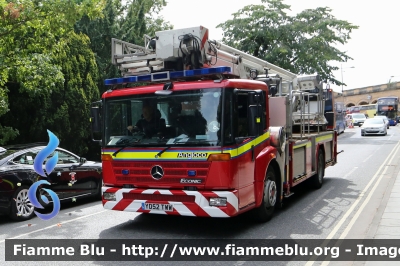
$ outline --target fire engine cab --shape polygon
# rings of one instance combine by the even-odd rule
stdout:
[[[298,76],[275,65],[208,38],[208,28],[197,27],[156,32],[155,37],[145,36],[145,47],[115,39],[112,40],[112,62],[121,69],[122,77],[104,80],[109,89],[102,95],[102,100],[93,104],[91,109],[92,132],[101,132],[101,139],[95,140],[101,144],[103,171],[102,203],[105,209],[113,210],[173,215],[217,217],[232,217],[251,210],[259,221],[268,221],[285,198],[292,195],[292,188],[307,180],[309,186],[320,188],[323,182],[325,168],[337,163],[337,132],[326,130],[327,121],[324,116],[324,104],[322,83],[318,75]]]

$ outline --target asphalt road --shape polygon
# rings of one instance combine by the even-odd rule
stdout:
[[[387,136],[375,136],[361,137],[359,128],[348,129],[338,137],[338,150],[345,150],[338,156],[338,164],[326,169],[324,183],[320,190],[309,189],[306,185],[300,186],[295,190],[295,194],[286,200],[282,209],[278,210],[270,222],[263,224],[253,222],[247,214],[228,219],[220,219],[147,215],[111,211],[103,209],[100,201],[84,200],[63,204],[58,216],[48,221],[44,221],[37,218],[23,222],[14,222],[6,216],[0,216],[0,265],[51,265],[55,262],[4,262],[5,239],[215,239],[317,239],[362,238],[373,237],[377,217],[381,211],[379,206],[384,203],[388,192],[390,192],[393,179],[397,176],[400,157],[398,150],[394,150],[400,139],[400,126],[389,128]],[[57,262],[58,265],[158,265],[161,262],[103,262]],[[261,262],[232,261],[230,262],[163,262],[168,265],[186,264],[195,265],[259,265]],[[312,265],[313,262],[275,262],[270,265]]]

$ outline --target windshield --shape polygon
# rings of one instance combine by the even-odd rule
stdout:
[[[16,152],[16,150],[10,149],[6,150],[6,149],[0,147],[0,159],[2,159]]]
[[[365,115],[361,114],[353,114],[353,118],[365,118]]]
[[[383,120],[379,119],[367,119],[364,124],[364,126],[370,124],[382,124],[382,125],[384,124]]]
[[[377,106],[377,115],[387,116],[389,119],[393,119],[397,116],[398,106],[398,99],[397,97],[394,97],[390,98],[382,98],[378,99]]]
[[[105,135],[105,146],[177,146],[181,145],[210,146],[221,145],[222,117],[222,90],[219,88],[213,89],[204,89],[184,91],[177,91],[167,95],[146,94],[144,95],[134,95],[122,98],[114,98],[106,100]],[[232,93],[227,93],[226,103],[224,112],[225,116],[224,123],[229,126],[224,128],[225,141],[233,141],[231,138],[231,125],[230,121],[232,105],[231,103]]]

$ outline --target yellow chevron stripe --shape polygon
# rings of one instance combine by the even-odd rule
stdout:
[[[241,146],[240,146],[236,149],[229,150],[225,150],[224,153],[230,153],[232,158],[233,157],[234,157],[242,155],[244,153],[245,153],[250,150],[253,145],[254,147],[260,144],[266,140],[270,137],[269,131],[251,141]]]
[[[192,149],[194,150],[168,151],[164,152],[160,158],[155,157],[158,153],[158,151],[148,151],[150,152],[142,151],[125,151],[123,150],[118,153],[116,157],[112,156],[113,152],[103,152],[103,154],[107,154],[111,155],[113,159],[122,160],[126,159],[141,160],[166,160],[184,160],[191,159],[202,160],[206,160],[210,154],[217,154],[221,153],[220,150],[202,150]],[[262,135],[247,143],[235,149],[225,149],[222,153],[229,153],[232,158],[239,156],[245,153],[250,150],[252,146],[256,146],[267,140],[270,136],[269,132],[267,132]],[[184,157],[186,156],[191,154],[191,157]],[[200,156],[204,154],[205,156]],[[192,155],[196,154],[196,156]]]
[[[306,146],[306,148],[310,148],[312,145],[312,144],[309,140],[307,143],[303,143],[298,145],[293,146],[293,148],[294,150],[302,147]]]
[[[333,133],[331,134],[319,137],[316,138],[316,142],[320,142],[328,140],[333,140]]]

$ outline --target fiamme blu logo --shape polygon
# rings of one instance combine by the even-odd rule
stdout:
[[[51,131],[47,130],[49,137],[49,142],[47,146],[40,151],[37,155],[34,160],[34,169],[36,173],[43,177],[47,178],[54,169],[58,161],[58,151],[51,157],[46,161],[45,166],[46,173],[44,172],[43,165],[46,159],[50,155],[55,151],[59,144],[59,140]],[[48,181],[44,180],[39,180],[34,183],[28,190],[28,197],[33,206],[39,209],[44,208],[37,197],[37,193],[38,189],[46,191],[51,198],[53,203],[53,209],[51,213],[45,214],[40,213],[35,210],[35,214],[42,220],[47,220],[51,219],[57,215],[60,210],[60,202],[59,198],[55,192],[50,189],[44,188],[38,188],[42,185],[51,185]],[[46,204],[50,203],[49,202],[48,198],[44,195],[41,195],[40,200]]]

